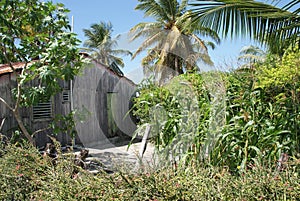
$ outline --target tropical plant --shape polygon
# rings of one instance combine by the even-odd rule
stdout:
[[[100,22],[99,24],[92,24],[90,28],[91,29],[83,29],[85,35],[88,39],[84,42],[84,50],[90,52],[92,57],[98,62],[102,63],[108,66],[110,66],[113,62],[117,64],[119,66],[124,67],[124,63],[122,58],[118,57],[118,55],[131,55],[131,52],[127,50],[115,49],[117,47],[118,43],[117,41],[119,40],[121,35],[118,35],[114,38],[112,38],[113,27],[111,23]]]
[[[85,200],[130,200],[134,201],[145,200],[156,200],[160,201],[169,200],[203,200],[207,201],[222,200],[300,200],[300,195],[299,174],[300,160],[287,164],[287,170],[280,172],[275,172],[272,167],[261,168],[257,167],[240,175],[234,175],[226,168],[198,166],[190,166],[183,168],[178,168],[152,169],[144,173],[137,174],[125,173],[121,171],[117,171],[112,174],[108,174],[104,171],[100,171],[96,175],[84,170],[79,169],[80,173],[74,178],[73,174],[75,169],[73,155],[60,155],[57,159],[57,165],[54,167],[50,161],[40,156],[39,152],[26,144],[19,146],[10,144],[5,147],[5,152],[0,158],[0,182],[2,186],[0,189],[0,200],[66,200],[70,201]]]
[[[190,13],[187,9],[188,1],[186,0],[180,1],[180,3],[176,0],[139,0],[140,3],[136,6],[136,10],[144,11],[145,15],[154,18],[156,22],[146,22],[140,23],[131,29],[132,40],[136,40],[138,38],[142,38],[145,40],[133,55],[133,59],[139,54],[146,49],[149,48],[148,54],[143,61],[143,65],[147,67],[155,65],[154,66],[155,77],[161,81],[164,82],[175,75],[184,73],[184,71],[197,70],[197,62],[200,61],[210,65],[212,62],[208,54],[208,47],[214,48],[214,43],[205,41],[198,36],[209,37],[218,44],[220,41],[218,35],[210,29],[193,22],[191,18],[189,17]]]
[[[228,36],[232,37],[239,36],[248,36],[253,39],[255,39],[268,46],[269,51],[276,54],[283,55],[285,49],[291,45],[294,46],[299,46],[299,35],[300,29],[299,22],[300,18],[299,13],[300,12],[299,5],[300,4],[299,0],[290,0],[286,5],[281,8],[273,5],[258,1],[248,0],[221,0],[203,1],[197,0],[191,4],[193,13],[194,20],[199,21],[202,26],[206,26],[226,37]]]
[[[271,56],[267,56],[265,61],[257,66],[253,69],[240,69],[229,74],[227,78],[228,82],[227,87],[227,106],[226,123],[218,140],[216,148],[212,152],[212,163],[216,165],[228,166],[233,170],[244,170],[254,165],[268,164],[269,165],[275,164],[282,153],[287,153],[291,158],[295,156],[299,153],[299,121],[299,74],[298,69],[300,65],[299,60],[299,51],[286,51],[282,59],[277,59]]]
[[[266,94],[266,101],[280,106],[280,115],[282,119],[282,124],[285,130],[290,130],[291,134],[290,139],[293,140],[289,150],[296,150],[299,154],[300,150],[300,147],[296,145],[300,143],[299,131],[300,109],[300,93],[299,95],[300,87],[299,82],[300,78],[300,74],[299,70],[300,66],[300,51],[298,50],[297,52],[293,52],[287,51],[283,56],[282,61],[273,63],[274,62],[266,62],[258,68],[259,74],[257,75],[259,82],[257,87],[263,88]]]
[[[265,101],[266,94],[261,88],[255,88],[255,81],[253,82],[252,72],[246,72],[242,76],[240,71],[237,74],[231,74],[228,81],[227,104],[227,108],[226,123],[219,137],[215,147],[211,154],[211,162],[215,165],[228,166],[232,171],[244,170],[251,167],[252,165],[259,166],[263,165],[265,163],[269,165],[275,164],[281,153],[289,151],[289,147],[292,143],[290,130],[285,130],[285,127],[280,124],[282,120],[279,114],[282,107],[278,105],[272,104]]]
[[[33,137],[28,131],[25,126],[20,115],[20,106],[30,106],[46,99],[47,100],[53,95],[62,90],[57,80],[68,80],[72,79],[80,72],[83,62],[77,47],[79,43],[74,34],[70,32],[70,25],[66,14],[68,11],[63,4],[54,4],[50,2],[43,2],[36,0],[17,0],[15,1],[0,1],[0,51],[0,57],[2,61],[8,64],[12,72],[16,78],[16,89],[14,90],[15,100],[12,102],[7,102],[6,97],[0,97],[0,103],[4,104],[13,114],[23,135],[33,144],[35,143]],[[16,60],[24,65],[19,71],[13,67]],[[31,85],[34,82],[39,84],[35,86]]]
[[[286,52],[281,60],[268,55],[263,63],[257,63],[255,68],[244,68],[228,73],[212,72],[198,74],[194,73],[178,76],[162,87],[151,84],[141,86],[140,95],[135,101],[135,113],[140,119],[137,134],[143,135],[148,125],[151,126],[151,136],[163,159],[164,163],[170,161],[170,155],[184,164],[194,162],[204,162],[216,166],[228,167],[232,171],[244,171],[255,166],[273,166],[283,153],[287,154],[292,158],[296,157],[299,152],[299,114],[299,74],[298,70],[299,64],[299,52]],[[221,85],[210,85],[209,80],[215,80],[218,73],[222,82],[226,81],[226,90],[224,96],[217,97],[221,91],[213,91]],[[193,103],[197,102],[197,106]]]
[[[190,73],[188,74],[180,75],[174,78],[167,84],[163,86],[157,86],[154,82],[140,84],[139,97],[134,99],[134,105],[133,112],[140,120],[138,128],[135,133],[134,138],[137,135],[144,135],[148,125],[150,127],[150,139],[155,144],[161,160],[160,165],[167,165],[172,161],[188,163],[192,160],[199,160],[204,158],[203,145],[206,138],[209,127],[210,110],[211,106],[210,101],[210,96],[204,85],[204,81],[203,76],[195,73]]]
[[[246,63],[239,68],[245,68],[245,67],[249,68],[253,68],[254,66],[254,64],[261,63],[265,60],[266,54],[267,53],[260,48],[256,46],[250,45],[251,46],[246,46],[241,49],[239,55],[238,60],[243,62]]]

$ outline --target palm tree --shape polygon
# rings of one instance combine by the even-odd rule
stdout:
[[[83,29],[85,35],[88,39],[84,42],[84,50],[90,52],[92,57],[98,62],[102,63],[108,66],[110,66],[114,63],[118,65],[119,66],[124,67],[124,63],[122,58],[118,57],[118,55],[125,55],[123,56],[131,55],[131,52],[127,50],[115,49],[116,48],[118,44],[117,42],[120,37],[120,35],[118,35],[114,38],[111,37],[113,31],[111,23],[100,22],[99,24],[92,24],[90,29]]]
[[[194,7],[192,10],[193,12],[192,20],[198,21],[203,26],[207,26],[218,33],[222,34],[225,37],[246,36],[250,36],[250,38],[257,40],[266,45],[271,53],[282,55],[285,49],[291,45],[295,46],[299,46],[300,28],[300,18],[299,14],[300,10],[299,6],[300,2],[299,0],[292,0],[283,7],[281,8],[267,3],[250,0],[213,0],[207,1],[199,0],[194,0],[196,1],[190,5]]]
[[[143,60],[142,64],[146,67],[154,69],[156,75],[155,76],[160,82],[164,82],[177,74],[181,74],[185,71],[194,70],[198,69],[197,62],[201,61],[211,66],[212,62],[208,54],[208,46],[214,48],[214,43],[202,40],[198,35],[212,38],[217,43],[221,42],[218,36],[214,31],[209,29],[192,22],[192,19],[188,16],[191,14],[187,10],[188,0],[182,0],[180,4],[177,0],[139,0],[140,3],[136,6],[136,10],[144,11],[145,15],[154,18],[155,22],[140,23],[131,29],[132,39],[142,38],[145,40],[133,55],[133,59],[144,50],[148,49],[148,54]]]
[[[256,46],[250,45],[251,46],[246,46],[241,49],[239,54],[241,55],[238,58],[239,61],[245,62],[246,63],[239,68],[248,68],[252,69],[254,64],[259,63],[260,63],[264,62],[267,54],[265,51],[260,48]]]

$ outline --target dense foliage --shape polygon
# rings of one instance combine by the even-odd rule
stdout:
[[[209,65],[213,64],[208,53],[208,49],[210,46],[213,50],[216,44],[220,43],[220,38],[216,33],[207,27],[192,21],[190,16],[191,12],[187,10],[188,6],[188,0],[179,1],[177,0],[139,0],[139,3],[135,9],[145,12],[145,16],[153,18],[155,22],[143,22],[139,23],[131,29],[130,34],[132,34],[132,40],[140,39],[144,40],[141,45],[132,56],[134,58],[143,51],[148,50],[147,54],[142,61],[145,75],[151,73],[155,76],[156,80],[162,83],[179,74],[183,74],[186,70],[191,71],[199,70],[198,61]],[[210,41],[205,41],[209,38]]]
[[[275,172],[271,169],[254,168],[240,176],[234,176],[227,169],[195,167],[190,166],[188,169],[163,169],[159,171],[153,171],[143,174],[135,175],[118,172],[113,174],[109,174],[102,172],[97,175],[93,175],[82,170],[76,178],[72,177],[74,166],[73,161],[60,155],[57,161],[57,166],[54,167],[48,159],[40,156],[36,149],[31,146],[26,145],[18,146],[9,144],[4,147],[2,145],[1,149],[6,151],[0,155],[0,180],[1,184],[0,195],[0,200],[217,200],[299,200],[299,168],[295,169],[299,163],[289,164],[288,169],[282,172]]]
[[[30,0],[24,1],[22,0],[10,1],[0,0],[0,63],[7,64],[10,68],[14,77],[16,78],[16,86],[11,97],[15,97],[13,102],[5,97],[0,96],[0,104],[4,104],[11,111],[15,118],[21,131],[32,144],[34,144],[33,136],[29,132],[23,122],[19,111],[21,106],[31,106],[43,101],[49,100],[49,98],[62,90],[59,81],[67,81],[72,79],[80,72],[83,62],[83,60],[79,54],[78,46],[79,42],[74,33],[71,33],[67,13],[68,11],[63,4],[55,4],[51,2],[43,2],[36,0]],[[18,62],[21,66],[19,69],[15,69],[14,62]]]
[[[140,95],[136,100],[136,108],[135,113],[140,119],[140,126],[137,134],[143,134],[145,123],[152,125],[152,137],[160,150],[166,151],[165,155],[172,155],[172,159],[179,160],[185,164],[192,161],[201,162],[206,161],[210,164],[218,166],[226,166],[233,171],[243,171],[256,165],[274,165],[282,153],[288,153],[292,161],[294,157],[299,157],[299,95],[298,72],[300,53],[287,52],[281,60],[271,57],[262,64],[250,69],[246,68],[227,73],[214,73],[189,74],[178,77],[167,85],[160,87],[150,84],[141,87]],[[218,79],[218,83],[211,83]],[[222,87],[227,90],[222,91]]]
[[[135,135],[143,135],[145,130],[145,125],[150,124],[151,128],[150,137],[157,147],[159,152],[162,152],[164,156],[168,158],[169,152],[173,153],[172,160],[176,157],[186,157],[185,154],[190,153],[191,149],[189,148],[193,147],[193,151],[198,153],[208,128],[208,121],[210,112],[209,101],[209,94],[205,88],[203,79],[194,73],[189,75],[182,75],[173,79],[169,84],[158,88],[156,85],[150,82],[143,84],[139,92],[140,96],[135,99],[134,114],[139,117],[141,125]],[[169,161],[164,158],[163,161]]]

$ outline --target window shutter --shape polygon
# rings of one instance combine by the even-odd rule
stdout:
[[[37,105],[33,106],[33,120],[44,120],[51,119],[52,117],[52,102],[50,99],[48,102],[38,103]]]
[[[65,102],[70,102],[70,90],[64,90],[62,93],[62,101]]]

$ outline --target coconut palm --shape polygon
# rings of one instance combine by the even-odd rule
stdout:
[[[292,44],[299,46],[300,26],[299,6],[300,2],[299,0],[290,0],[285,6],[281,8],[274,5],[252,0],[212,0],[208,1],[196,0],[191,4],[193,13],[193,20],[200,21],[201,26],[207,26],[218,33],[222,34],[224,37],[249,36],[253,39],[255,39],[266,45],[271,53],[282,55],[285,49]]]
[[[119,43],[117,42],[120,37],[118,34],[114,39],[111,35],[113,31],[111,23],[100,22],[99,24],[92,24],[90,29],[83,29],[85,35],[88,39],[84,42],[84,50],[90,52],[92,57],[98,62],[102,63],[108,66],[110,66],[114,63],[118,65],[119,66],[124,67],[124,63],[122,58],[118,57],[120,55],[125,55],[123,56],[131,55],[131,52],[127,50],[115,49]]]
[[[202,61],[206,64],[213,64],[208,54],[208,46],[214,48],[214,43],[210,42],[207,42],[199,37],[200,34],[206,37],[210,37],[214,42],[219,43],[220,41],[218,35],[213,31],[209,29],[192,22],[192,20],[189,16],[190,14],[187,10],[187,0],[182,0],[180,3],[176,0],[139,0],[140,3],[136,6],[136,10],[144,11],[145,16],[152,17],[156,20],[153,22],[148,22],[140,23],[131,29],[132,40],[143,37],[144,41],[134,54],[132,58],[134,58],[144,50],[148,49],[148,54],[143,60],[143,65],[146,66],[152,65],[156,74],[157,79],[163,82],[176,75],[177,74],[181,74],[185,71],[196,70],[198,61]]]
[[[239,61],[245,62],[246,63],[239,68],[253,68],[253,65],[257,63],[261,63],[264,62],[267,54],[265,51],[260,48],[256,46],[250,45],[251,46],[246,46],[241,49],[239,54],[241,55],[238,58]]]

